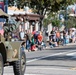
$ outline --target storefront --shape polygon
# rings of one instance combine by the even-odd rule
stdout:
[[[40,30],[39,24],[40,20],[40,18],[44,18],[43,17],[37,14],[18,14],[20,15],[15,14],[13,15],[12,16],[12,17],[16,17],[16,20],[22,19],[22,21],[25,26],[25,30],[30,30],[32,33],[33,30],[38,31]]]

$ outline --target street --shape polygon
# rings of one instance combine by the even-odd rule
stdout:
[[[76,0],[0,0],[0,75],[76,75]]]
[[[27,63],[25,75],[76,75],[76,46],[75,45],[73,46],[67,46],[66,48],[66,46],[59,48],[53,48],[45,50],[39,51],[30,52],[26,52],[26,56],[27,60],[26,65]],[[4,70],[4,75],[15,75],[13,74],[13,70],[12,66],[10,67],[5,67]]]

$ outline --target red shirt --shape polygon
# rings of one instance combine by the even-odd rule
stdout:
[[[43,36],[39,34],[38,37],[38,41],[41,42],[42,42]]]
[[[60,32],[56,32],[56,37],[59,38],[60,38]]]

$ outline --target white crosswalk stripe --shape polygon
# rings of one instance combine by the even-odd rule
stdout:
[[[74,52],[66,54],[66,56],[71,56],[72,59],[76,59],[76,52]]]
[[[76,52],[74,52],[66,54],[68,56],[76,56]]]

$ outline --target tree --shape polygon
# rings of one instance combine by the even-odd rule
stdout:
[[[41,15],[45,15],[47,11],[48,12],[56,12],[61,9],[59,8],[63,6],[64,8],[66,4],[67,5],[68,5],[76,2],[76,0],[8,0],[9,5],[12,4],[10,5],[14,5],[14,2],[16,2],[18,8],[23,8],[26,4],[27,2],[29,4],[29,8],[30,7],[35,11],[33,12],[37,13]]]
[[[52,20],[52,25],[58,27],[59,29],[60,25],[60,20],[56,18],[57,19]]]
[[[66,8],[68,5],[76,2],[76,0],[13,0],[16,1],[17,5],[18,8],[20,9],[20,8],[23,8],[24,6],[26,6],[27,2],[29,7],[32,8],[34,13],[40,14],[39,15],[42,15],[45,16],[46,14],[49,15],[51,13],[55,12],[56,13],[57,11],[61,9],[66,9]],[[43,21],[43,18],[41,18],[41,21]],[[48,14],[47,13],[48,13]]]
[[[66,28],[69,28],[67,29],[74,27],[76,28],[76,17],[72,16],[69,16],[69,19],[63,23],[66,23]]]
[[[8,0],[8,6],[13,6],[14,5],[14,1],[16,0]]]
[[[61,3],[60,2],[62,2],[63,0],[37,0],[35,1],[35,0],[31,0],[31,3],[30,4],[36,14],[36,13],[45,16],[47,14],[48,15],[50,14],[50,12],[57,12],[60,9],[60,5]],[[50,19],[51,17],[50,18],[48,17],[49,18],[44,20],[44,22],[47,22],[43,24],[47,24],[51,22]],[[41,19],[41,22],[43,19]],[[48,14],[47,13],[48,13]],[[41,24],[42,25],[42,24]]]

